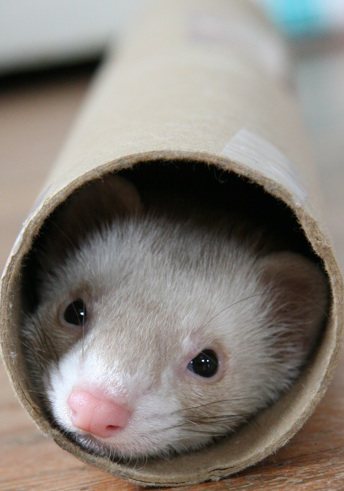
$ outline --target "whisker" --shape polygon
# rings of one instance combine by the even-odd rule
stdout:
[[[242,402],[246,399],[243,397],[230,397],[232,398],[224,399],[220,399],[204,403],[197,405],[191,406],[184,408],[179,409],[168,414],[182,413],[183,412],[190,411],[202,408],[205,408],[213,405],[226,403],[233,402]]]
[[[260,297],[266,295],[263,293],[257,293],[238,300],[229,305],[218,312],[209,319],[203,324],[200,326],[203,328],[209,325],[210,321],[211,322],[224,312],[241,303],[256,297]]]

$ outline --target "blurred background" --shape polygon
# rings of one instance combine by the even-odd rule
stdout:
[[[49,67],[58,64],[95,60],[101,56],[109,41],[118,37],[133,13],[143,5],[144,0],[6,0],[0,0],[0,73],[28,70],[35,68]],[[273,20],[290,39],[299,41],[307,38],[344,37],[344,0],[251,0],[262,5]]]

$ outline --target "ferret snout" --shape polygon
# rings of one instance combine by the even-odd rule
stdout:
[[[104,394],[97,394],[77,388],[74,388],[68,398],[67,403],[71,411],[71,418],[73,425],[79,429],[98,437],[107,438],[114,436],[118,431],[126,427],[131,414],[129,409],[125,407],[114,399]]]

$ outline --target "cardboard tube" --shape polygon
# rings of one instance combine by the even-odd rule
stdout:
[[[13,248],[2,278],[0,311],[2,352],[10,378],[21,402],[42,430],[53,437],[58,444],[81,459],[142,485],[180,485],[221,478],[258,462],[286,443],[305,422],[324,393],[333,372],[343,325],[343,284],[330,242],[324,230],[317,206],[318,196],[313,168],[296,105],[288,88],[288,73],[283,46],[274,31],[260,12],[249,2],[232,0],[156,0],[142,14],[136,25],[129,31],[117,55],[110,55],[91,91],[89,98],[72,134],[48,179]],[[217,167],[252,182],[287,206],[313,251],[322,263],[329,280],[331,296],[327,326],[316,353],[298,381],[286,395],[233,435],[200,451],[178,456],[168,460],[153,460],[137,467],[119,463],[87,453],[50,425],[39,405],[32,397],[19,340],[20,325],[23,306],[21,275],[24,259],[49,215],[81,186],[109,173],[147,162],[162,162],[171,160],[186,164],[191,161]]]

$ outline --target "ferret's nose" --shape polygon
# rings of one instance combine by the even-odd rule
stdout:
[[[71,415],[72,423],[78,428],[99,437],[106,438],[113,436],[119,430],[123,428],[127,425],[130,415],[130,411],[120,404],[104,395],[96,395],[87,391],[79,389],[74,389],[69,396],[67,403],[71,410]]]

